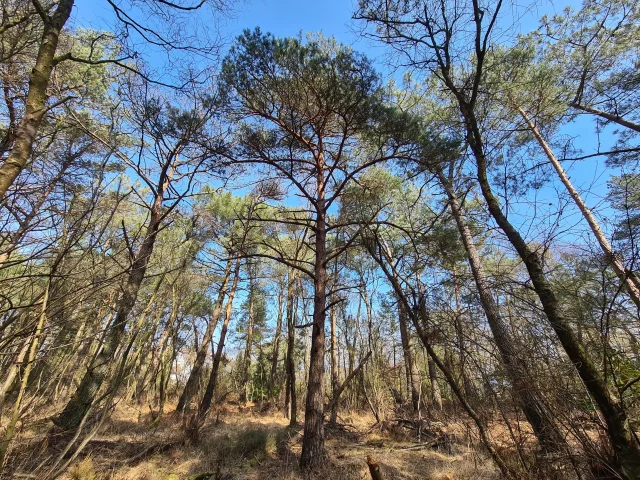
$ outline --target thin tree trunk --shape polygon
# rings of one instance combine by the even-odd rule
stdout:
[[[282,330],[283,310],[283,291],[284,287],[282,284],[277,296],[278,310],[276,328],[272,345],[273,350],[272,353],[270,375],[269,379],[270,391],[271,396],[275,395],[276,387],[277,370],[278,364],[280,345],[280,341]]]
[[[296,384],[295,359],[295,318],[294,291],[296,279],[296,270],[292,268],[289,274],[287,296],[287,336],[288,340],[287,345],[286,370],[287,372],[286,389],[286,395],[285,408],[290,420],[290,426],[297,426],[297,407]]]
[[[2,472],[9,445],[15,434],[15,428],[20,416],[20,410],[23,398],[27,388],[30,374],[34,363],[40,342],[40,338],[46,321],[46,313],[48,305],[50,282],[46,288],[44,295],[37,325],[31,340],[27,362],[23,372],[18,395],[14,403],[13,411],[5,430],[4,438],[0,443],[0,472]]]
[[[525,121],[561,180],[591,229],[603,252],[607,261],[612,267],[619,279],[624,284],[629,295],[636,305],[640,308],[640,283],[635,275],[625,267],[623,263],[612,247],[591,211],[573,185],[560,163],[534,123],[520,106],[515,107]]]
[[[159,420],[164,412],[164,407],[166,402],[168,381],[170,376],[171,367],[175,353],[175,338],[172,342],[173,351],[171,358],[167,359],[166,350],[167,352],[166,343],[163,343],[159,358],[159,371],[160,377],[159,381],[158,410],[157,420]],[[173,289],[172,306],[171,313],[165,327],[163,334],[167,332],[167,339],[173,337],[175,329],[174,326],[178,317],[180,303],[177,297],[174,282]]]
[[[144,279],[147,267],[152,254],[162,218],[162,205],[164,193],[169,186],[169,178],[162,174],[160,178],[159,187],[151,211],[151,216],[144,240],[132,264],[123,293],[118,303],[117,311],[114,323],[107,334],[104,345],[88,368],[82,380],[64,409],[54,420],[54,425],[63,430],[72,430],[78,427],[82,420],[93,404],[96,395],[110,370],[110,365],[114,358],[126,329],[128,317],[135,304],[139,289]]]
[[[199,406],[198,415],[202,421],[205,418],[211,406],[217,383],[218,376],[229,323],[232,314],[233,302],[239,279],[240,274],[241,258],[238,253],[234,270],[234,280],[228,297],[225,317],[220,334],[220,336],[216,351],[210,376],[205,392]]]
[[[183,391],[179,398],[176,411],[183,412],[185,408],[197,394],[200,385],[202,369],[206,360],[207,353],[213,337],[222,309],[231,272],[233,261],[231,257],[227,262],[217,299],[213,309],[212,314],[196,354],[196,357]]]
[[[503,475],[508,479],[515,480],[519,478],[508,466],[500,454],[495,448],[490,440],[488,430],[485,422],[482,418],[473,408],[458,385],[453,374],[446,366],[439,357],[433,348],[429,340],[428,335],[424,330],[420,322],[420,316],[428,317],[428,312],[424,305],[420,312],[420,315],[416,315],[412,310],[405,297],[401,287],[397,280],[395,270],[391,271],[375,253],[373,246],[365,245],[373,258],[374,258],[389,281],[396,295],[403,303],[429,356],[442,372],[453,393],[460,402],[464,409],[476,425],[481,441],[500,470]]]
[[[18,229],[13,233],[7,243],[2,245],[2,253],[0,253],[0,269],[4,268],[11,255],[20,243],[24,235],[28,232],[32,222],[35,218],[41,207],[64,175],[66,171],[73,161],[78,157],[74,155],[72,158],[65,160],[56,176],[49,181],[49,183],[41,193],[28,214],[24,218],[20,220]]]
[[[593,107],[586,106],[576,102],[572,102],[569,106],[582,111],[593,114],[607,120],[635,131],[640,133],[640,124],[634,122],[617,115],[602,111]]]
[[[249,274],[249,305],[246,340],[244,354],[242,360],[242,372],[241,370],[242,387],[240,397],[240,401],[246,402],[247,398],[247,391],[250,379],[251,354],[252,348],[254,321],[254,300],[255,296],[254,273],[251,265],[248,266]]]
[[[6,396],[13,384],[26,355],[32,342],[31,335],[25,341],[15,360],[8,369],[4,381],[0,387],[0,420],[2,417]]]
[[[407,390],[412,402],[412,407],[414,412],[418,412],[420,407],[420,376],[418,372],[412,350],[407,314],[401,301],[398,298],[398,305],[399,323],[403,353],[405,368],[407,386]]]
[[[332,394],[334,398],[339,387],[338,370],[337,340],[336,323],[335,306],[332,307],[330,312],[331,342],[331,380]]]
[[[373,352],[369,351],[359,364],[347,377],[342,384],[337,387],[333,394],[331,401],[329,405],[330,415],[330,422],[335,424],[337,421],[337,413],[339,404],[339,400],[342,393],[346,387],[352,380],[362,369],[364,365],[370,357]]]
[[[436,173],[448,196],[450,207],[460,234],[469,262],[479,296],[493,336],[510,380],[513,385],[521,407],[533,429],[542,447],[546,450],[556,450],[564,444],[562,435],[553,421],[551,413],[542,401],[524,361],[518,354],[517,348],[508,328],[501,315],[497,304],[490,289],[488,280],[472,235],[463,213],[462,208],[449,180],[439,167]]]
[[[462,379],[464,389],[468,396],[472,397],[476,395],[475,388],[472,381],[469,378],[466,365],[466,356],[467,358],[464,327],[463,322],[463,311],[460,300],[460,281],[455,263],[452,270],[454,286],[455,316],[455,323],[457,342],[459,361],[460,374]]]
[[[428,370],[430,382],[432,405],[437,411],[441,411],[443,407],[441,390],[438,382],[436,365],[430,356],[427,361],[428,365]]]

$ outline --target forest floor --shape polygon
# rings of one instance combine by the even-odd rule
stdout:
[[[466,444],[465,427],[461,424],[435,424],[439,437],[423,438],[422,444],[416,441],[415,430],[404,428],[395,422],[384,422],[381,428],[371,415],[347,414],[340,417],[338,426],[326,425],[327,462],[325,466],[313,475],[303,475],[298,466],[302,442],[302,424],[291,428],[281,412],[267,411],[252,404],[243,405],[227,403],[210,412],[210,419],[200,430],[197,445],[186,443],[180,416],[172,412],[172,405],[157,427],[151,426],[151,417],[131,407],[119,406],[97,436],[93,438],[78,458],[60,478],[67,480],[269,480],[281,479],[326,478],[333,480],[370,479],[366,456],[371,457],[380,467],[383,479],[425,479],[430,480],[495,479],[500,478],[490,460]],[[18,474],[15,478],[35,478]]]

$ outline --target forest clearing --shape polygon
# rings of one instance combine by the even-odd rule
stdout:
[[[578,0],[507,3],[502,0],[369,0],[306,2],[283,0],[0,0],[0,478],[95,480],[372,479],[640,480],[640,4],[635,0]]]

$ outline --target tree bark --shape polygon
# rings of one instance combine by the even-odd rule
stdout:
[[[127,319],[135,304],[139,289],[144,279],[149,260],[152,254],[162,218],[162,205],[164,193],[169,186],[169,179],[163,174],[160,178],[157,192],[151,210],[151,216],[146,231],[144,240],[132,264],[124,290],[119,300],[115,320],[111,326],[101,350],[90,365],[75,392],[63,410],[53,421],[56,426],[63,430],[72,430],[77,428],[91,407],[95,397],[106,377],[126,329]]]
[[[333,394],[331,401],[329,405],[330,415],[330,422],[335,424],[337,421],[337,414],[339,402],[340,397],[347,385],[359,374],[362,369],[364,365],[370,357],[373,352],[369,351],[359,364],[347,377],[342,384],[337,387]]]
[[[422,317],[428,318],[429,313],[425,305],[418,311],[413,311],[406,298],[398,281],[395,270],[389,270],[380,257],[375,254],[374,247],[369,244],[365,244],[371,255],[378,264],[390,283],[396,295],[403,303],[405,308],[409,315],[421,341],[427,351],[429,357],[442,372],[453,393],[460,402],[464,409],[476,425],[481,441],[500,470],[505,477],[510,480],[515,480],[519,478],[508,466],[500,454],[494,447],[489,437],[487,426],[481,415],[479,415],[467,400],[462,390],[457,383],[454,375],[446,366],[434,350],[432,346],[427,333],[422,326],[421,321]]]
[[[536,139],[564,185],[588,224],[603,252],[607,261],[612,267],[614,271],[626,289],[629,295],[638,308],[640,308],[640,282],[634,274],[626,268],[612,247],[598,223],[595,217],[571,182],[565,171],[535,124],[525,111],[517,105],[516,108],[531,131]]]
[[[48,304],[50,284],[48,284],[45,291],[39,316],[39,319],[30,341],[29,352],[22,376],[20,387],[17,397],[14,403],[14,407],[5,430],[4,438],[0,443],[0,473],[2,472],[6,455],[7,454],[9,445],[15,434],[16,425],[20,416],[20,409],[24,395],[27,389],[30,373],[33,367],[39,345],[42,343],[41,338],[46,319],[46,313]]]
[[[542,401],[524,361],[518,354],[517,347],[500,313],[499,308],[494,299],[479,253],[458,199],[449,180],[444,175],[439,166],[436,173],[449,199],[449,204],[461,237],[484,312],[509,378],[513,386],[521,407],[543,449],[550,451],[556,450],[564,444],[562,436],[554,422],[552,415]]]
[[[4,199],[7,192],[17,177],[26,166],[31,156],[39,127],[46,112],[47,92],[53,67],[60,34],[71,13],[75,0],[60,0],[53,15],[49,16],[45,13],[41,14],[44,26],[35,65],[30,74],[29,83],[24,115],[15,132],[13,149],[9,155],[0,167],[0,202]]]
[[[540,255],[529,246],[503,213],[499,202],[493,193],[487,175],[487,165],[482,137],[474,114],[470,106],[462,104],[461,109],[467,127],[469,144],[476,160],[479,183],[490,213],[516,250],[526,267],[544,311],[562,346],[577,370],[588,391],[598,406],[606,422],[610,441],[616,456],[615,460],[623,477],[629,479],[640,478],[640,450],[633,431],[621,401],[603,377],[585,349],[578,341],[569,321],[564,315],[559,301],[552,286],[546,277]]]
[[[415,360],[413,355],[407,314],[401,301],[398,298],[398,305],[399,323],[405,368],[407,387],[408,393],[411,399],[414,412],[418,412],[420,407],[420,396],[421,388],[420,376],[416,366]]]
[[[331,380],[332,394],[334,398],[339,387],[338,369],[339,369],[338,363],[337,346],[336,318],[335,311],[335,306],[331,308],[330,316],[331,338]]]
[[[372,480],[383,480],[383,478],[378,464],[375,462],[371,456],[367,456],[367,463]]]
[[[430,382],[432,405],[437,411],[441,411],[443,407],[441,390],[438,382],[436,365],[430,356],[427,361],[428,365],[428,370]]]
[[[576,102],[571,102],[569,106],[582,111],[593,114],[607,120],[635,131],[640,133],[640,124],[634,122],[617,115],[602,111],[593,107],[586,106]]]
[[[290,422],[290,426],[297,426],[297,406],[296,383],[295,360],[295,323],[294,290],[296,279],[296,270],[292,268],[289,274],[287,296],[287,322],[288,336],[286,366],[287,375],[286,384],[286,394],[287,398],[285,408]]]
[[[251,355],[253,338],[254,318],[254,302],[255,294],[254,290],[255,286],[254,281],[254,274],[251,270],[251,265],[248,265],[249,275],[249,306],[246,338],[244,354],[242,360],[242,370],[241,374],[242,382],[242,388],[240,396],[240,400],[246,402],[247,398],[247,388],[249,384],[250,378]]]
[[[320,152],[318,161],[315,233],[314,299],[313,321],[309,372],[305,416],[304,435],[300,465],[302,469],[312,470],[325,464],[324,435],[324,367],[327,270],[326,237],[326,216],[324,194],[324,158]]]
[[[277,299],[278,305],[278,311],[276,324],[276,328],[272,345],[272,352],[270,376],[269,384],[271,392],[270,391],[271,396],[276,395],[276,378],[280,376],[277,373],[280,345],[280,340],[282,332],[283,308],[283,293],[284,285],[281,284]]]

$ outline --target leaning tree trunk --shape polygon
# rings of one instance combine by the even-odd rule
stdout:
[[[234,270],[234,278],[227,302],[226,312],[217,347],[209,380],[204,394],[199,406],[198,415],[203,420],[210,409],[212,402],[214,393],[216,388],[219,371],[229,323],[231,316],[233,306],[233,302],[237,287],[240,274],[241,256],[237,255],[236,264]]]
[[[462,208],[449,180],[438,167],[437,175],[449,198],[449,204],[463,243],[482,306],[486,316],[494,339],[509,378],[512,383],[520,405],[543,449],[550,451],[559,449],[565,443],[561,434],[553,419],[552,415],[542,400],[523,358],[518,353],[518,349],[500,313],[498,305],[495,301],[473,237],[463,213]]]
[[[313,320],[305,418],[303,443],[300,464],[302,469],[312,470],[325,464],[324,433],[324,364],[325,342],[326,298],[327,275],[326,232],[326,216],[324,194],[324,165],[320,164],[318,169],[317,186],[315,234],[314,300]],[[323,163],[322,155],[319,162]]]
[[[158,397],[158,409],[156,421],[159,421],[164,412],[167,394],[166,388],[170,375],[171,365],[173,358],[167,358],[167,343],[174,333],[176,322],[179,326],[181,321],[177,321],[180,307],[180,302],[177,297],[175,283],[172,287],[172,303],[171,312],[164,328],[162,340],[159,342],[161,347],[158,360],[159,368],[157,373],[154,377],[154,386],[157,379]],[[175,340],[171,345],[175,347]]]
[[[372,352],[370,350],[361,361],[357,367],[349,374],[342,384],[337,387],[333,393],[333,395],[329,405],[330,415],[330,422],[335,424],[337,421],[337,415],[340,397],[344,390],[350,383],[360,372],[367,361],[370,357]]]
[[[540,145],[564,186],[567,190],[585,219],[599,244],[605,256],[606,261],[611,265],[614,271],[626,289],[629,295],[638,308],[640,308],[640,282],[634,273],[625,267],[622,261],[609,242],[606,236],[600,227],[595,217],[571,182],[568,176],[553,152],[534,123],[524,110],[517,105],[516,108]]]
[[[481,441],[504,476],[510,480],[514,480],[518,477],[507,464],[501,454],[493,445],[490,439],[486,423],[480,414],[470,404],[457,382],[453,373],[440,358],[432,346],[427,333],[421,323],[422,317],[428,318],[428,312],[424,306],[419,312],[414,311],[409,304],[399,283],[396,270],[390,270],[376,253],[373,246],[365,242],[366,247],[389,281],[398,299],[403,302],[404,306],[410,317],[418,335],[430,358],[443,374],[446,381],[466,412],[476,425]]]
[[[607,425],[608,436],[615,453],[615,461],[622,476],[629,479],[640,478],[640,450],[632,428],[620,399],[603,377],[584,347],[578,341],[569,321],[564,315],[559,301],[554,290],[546,276],[540,255],[529,246],[504,214],[498,200],[493,193],[487,175],[487,164],[482,137],[474,113],[469,106],[461,105],[469,136],[469,144],[476,160],[479,183],[490,213],[516,250],[526,267],[545,314],[565,351],[601,412]]]
[[[581,104],[577,102],[572,102],[568,105],[574,108],[597,116],[606,120],[617,124],[623,126],[636,132],[640,132],[640,124],[618,115],[603,111],[596,108]]]
[[[6,455],[9,449],[9,445],[15,434],[17,424],[20,417],[22,401],[27,389],[30,373],[35,361],[39,345],[43,343],[43,331],[46,320],[46,313],[48,305],[50,282],[46,288],[42,302],[38,322],[33,334],[27,342],[29,345],[29,352],[22,375],[20,386],[17,396],[14,402],[14,406],[4,433],[4,437],[0,442],[0,473],[2,473]]]
[[[191,401],[198,392],[198,388],[200,384],[202,369],[204,365],[211,341],[221,313],[232,266],[233,260],[231,257],[227,262],[222,281],[216,302],[202,340],[197,350],[196,357],[183,391],[177,404],[176,411],[183,412],[185,408]]]
[[[32,208],[24,218],[20,220],[18,229],[13,233],[2,247],[2,251],[0,254],[0,269],[11,265],[7,263],[12,254],[19,245],[21,241],[29,231],[31,224],[34,220],[40,209],[47,199],[64,176],[68,168],[77,157],[74,156],[64,161],[58,173],[52,179],[48,181],[48,184],[40,194],[38,198],[33,204]]]
[[[75,392],[61,413],[53,420],[55,425],[62,430],[73,430],[78,427],[93,404],[96,395],[110,370],[111,365],[126,329],[127,319],[135,304],[139,289],[144,279],[149,260],[152,254],[162,218],[162,205],[163,197],[169,182],[168,178],[162,178],[151,211],[151,215],[144,240],[132,264],[123,293],[118,303],[116,317],[106,337],[104,344],[92,363],[88,367],[86,372]]]
[[[45,13],[41,15],[44,25],[35,65],[31,71],[24,115],[15,132],[13,149],[9,155],[0,167],[0,201],[4,198],[8,190],[25,167],[30,159],[40,126],[47,110],[48,88],[55,61],[55,57],[61,32],[70,15],[74,4],[74,0],[60,0],[53,15],[49,16]]]

